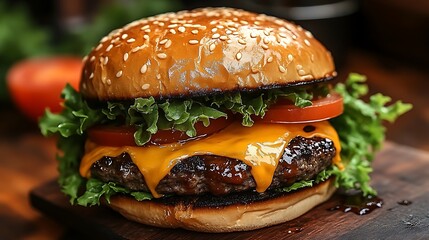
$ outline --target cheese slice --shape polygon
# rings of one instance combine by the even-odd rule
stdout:
[[[93,143],[88,143],[85,154],[81,162],[80,169],[80,174],[84,177],[90,178],[90,168],[93,163],[105,156],[115,157],[124,152],[128,153],[145,178],[146,183],[151,192],[154,197],[162,197],[154,190],[158,184],[180,160],[197,155],[217,155],[240,160],[251,167],[251,171],[256,183],[256,190],[263,193],[269,186],[280,158],[288,144],[294,137],[299,136],[310,138],[316,136],[326,138],[332,140],[336,149],[336,155],[333,160],[333,163],[341,167],[341,160],[339,156],[340,148],[340,143],[336,130],[326,121],[307,124],[276,124],[256,123],[251,127],[243,127],[240,122],[233,123],[219,132],[202,139],[193,140],[183,143],[179,143],[159,145],[151,145],[143,147],[131,146],[118,147],[104,146],[98,146]],[[315,131],[307,132],[303,130],[306,125],[311,125],[315,127]]]

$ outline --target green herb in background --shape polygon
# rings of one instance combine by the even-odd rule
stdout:
[[[33,24],[26,11],[23,7],[9,8],[4,2],[0,2],[0,102],[4,102],[9,99],[6,84],[6,75],[9,68],[17,61],[25,58],[50,54],[53,50],[49,46],[50,33],[46,30]]]
[[[165,12],[176,11],[181,8],[180,1],[169,0],[141,1],[133,0],[135,1],[117,1],[105,6],[101,8],[99,12],[91,22],[91,23],[77,31],[66,35],[62,38],[62,42],[60,45],[62,52],[67,52],[76,54],[85,55],[89,53],[92,47],[97,45],[101,38],[116,28],[120,28],[132,21]]]
[[[122,26],[134,20],[164,12],[171,11],[175,11],[180,8],[179,1],[170,0],[140,1],[135,0],[133,1],[115,1],[106,5],[101,8],[92,20],[78,30],[73,32],[66,32],[54,41],[53,32],[49,29],[35,25],[27,12],[25,6],[11,8],[2,2],[0,2],[0,103],[8,101],[9,97],[6,85],[6,75],[9,68],[15,63],[20,60],[28,58],[46,55],[71,55],[84,56],[101,38],[114,29]]]

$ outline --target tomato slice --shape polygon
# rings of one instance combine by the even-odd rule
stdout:
[[[63,107],[59,104],[63,101],[60,97],[62,89],[65,87],[66,83],[70,83],[76,90],[79,83],[83,64],[81,58],[76,57],[56,56],[52,57],[27,59],[17,63],[9,70],[7,77],[7,82],[10,94],[14,102],[24,114],[34,120],[36,120],[43,115],[45,108],[49,108],[53,112],[59,112]]]
[[[209,127],[205,127],[202,122],[196,122],[195,127],[197,132],[196,136],[191,138],[184,132],[172,129],[168,130],[160,130],[151,137],[149,144],[157,145],[190,140],[205,137],[221,130],[233,122],[233,120],[230,116],[227,120],[226,118],[211,119]],[[136,146],[134,139],[135,128],[130,126],[122,126],[118,127],[112,126],[97,126],[89,129],[88,134],[89,139],[99,145],[106,146]]]
[[[312,101],[313,105],[301,108],[294,105],[290,103],[279,102],[271,106],[270,107],[262,119],[257,119],[257,121],[265,122],[270,123],[303,123],[321,121],[333,118],[342,114],[343,110],[343,98],[339,94],[335,93],[331,93],[326,97],[322,98]]]

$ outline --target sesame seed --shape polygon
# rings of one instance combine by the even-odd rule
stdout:
[[[103,45],[104,44],[99,44],[96,48],[95,50],[97,51],[101,49]]]
[[[168,28],[174,28],[178,26],[177,24],[171,24],[166,27]]]
[[[103,61],[103,65],[106,65],[108,62],[109,58],[106,56]]]
[[[308,38],[312,38],[313,36],[311,32],[309,31],[305,31],[305,33]]]
[[[141,30],[144,30],[149,28],[151,26],[147,25],[144,25],[146,26],[141,27]]]
[[[106,36],[101,39],[101,43],[102,43],[106,42],[109,38]]]
[[[258,21],[254,21],[255,26],[256,25],[260,25],[260,22]]]
[[[142,90],[147,90],[150,86],[150,84],[144,84],[141,86]]]
[[[195,35],[198,34],[198,30],[195,29],[190,32]]]
[[[269,58],[268,56],[267,62],[270,63],[273,61],[273,57],[271,55]]]
[[[279,19],[277,19],[273,22],[276,23],[278,25],[282,25],[283,23],[284,22]]]
[[[298,37],[294,34],[293,33],[292,37],[295,41],[297,38]]]
[[[111,41],[111,43],[115,43],[119,41],[120,39],[121,38],[117,37]]]
[[[135,39],[133,38],[131,38],[126,41],[129,43],[135,42]]]
[[[159,81],[161,78],[161,74],[159,72],[156,76],[156,77]]]
[[[172,42],[171,40],[168,40],[165,45],[165,48],[169,48],[171,46]]]
[[[304,67],[303,66],[298,64],[297,66],[296,64],[296,69],[299,70],[300,70]]]
[[[145,40],[149,40],[149,36],[148,35],[144,35],[143,37]]]
[[[236,55],[236,59],[239,60],[242,58],[242,55],[239,51]]]
[[[214,20],[210,22],[210,25],[214,25],[218,22],[215,20]]]
[[[305,75],[305,71],[301,69],[301,70],[298,71],[298,74],[301,75]]]
[[[229,35],[230,34],[232,34],[232,31],[230,30],[226,30],[226,32],[225,33]]]
[[[184,33],[186,30],[186,28],[182,26],[181,25],[178,29],[179,32]]]
[[[218,33],[216,33],[212,35],[212,39],[216,39],[220,37],[220,34]]]
[[[310,42],[306,39],[305,38],[304,43],[308,46],[310,46]]]
[[[129,56],[129,54],[128,53],[124,53],[123,58],[124,61],[127,61]]]
[[[297,27],[298,31],[302,31],[304,29],[302,27],[298,25]]]
[[[214,50],[216,46],[213,42],[211,45],[210,43],[209,49],[210,51],[214,51]]]
[[[159,44],[161,45],[165,44],[168,40],[169,39],[164,39],[160,41]]]
[[[288,59],[289,61],[293,61],[294,58],[292,54],[288,54]]]
[[[151,32],[151,29],[145,29],[144,32],[149,33]]]
[[[227,36],[223,35],[219,37],[221,40],[226,40],[229,38]]]
[[[232,39],[228,39],[227,42],[228,44],[229,42],[229,44],[233,42]]]
[[[92,72],[89,77],[89,79],[92,79],[94,77],[94,73]]]
[[[234,35],[238,35],[240,33],[236,32],[231,33]]]
[[[268,45],[264,44],[261,44],[261,47],[266,50],[269,48]]]
[[[225,27],[221,25],[217,25],[217,28],[222,29]]]
[[[121,36],[122,39],[126,39],[128,36],[128,34],[124,34]]]
[[[270,41],[266,36],[263,40],[264,43],[266,44],[270,43]]]
[[[109,79],[107,79],[106,82],[108,85],[111,85],[111,80]]]
[[[286,71],[286,70],[283,66],[279,66],[279,71],[283,73],[287,72]]]
[[[116,77],[118,77],[118,78],[122,76],[123,72],[121,70],[116,73]]]
[[[198,44],[200,42],[198,40],[192,39],[193,40],[189,40],[189,44],[194,45],[194,44]]]
[[[241,20],[240,23],[244,25],[247,25],[249,23],[247,21]]]
[[[278,35],[283,38],[287,38],[287,34],[282,32],[281,31]]]
[[[143,47],[140,46],[138,46],[134,48],[130,51],[133,53],[134,53],[138,51]]]
[[[157,56],[158,58],[163,59],[167,58],[167,55],[164,53],[158,53]]]
[[[171,32],[169,33],[176,34],[176,31],[173,29],[168,30]]]
[[[161,27],[162,27],[166,24],[164,22],[160,22],[158,25]]]
[[[113,47],[113,45],[111,44],[106,48],[106,52],[109,52]]]
[[[217,30],[217,28],[212,28],[211,32],[212,31],[214,34]]]
[[[90,59],[91,63],[92,62],[95,60],[95,56],[92,56]]]
[[[140,72],[143,74],[147,72],[147,70],[148,66],[145,64],[140,68]]]
[[[257,33],[255,32],[251,32],[250,35],[251,38],[256,38],[257,37]]]
[[[242,39],[238,39],[238,43],[243,44],[241,45],[246,45],[246,41],[245,41]]]

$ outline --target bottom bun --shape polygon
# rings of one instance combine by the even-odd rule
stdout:
[[[198,198],[182,198],[186,200],[178,200],[174,197],[171,202],[167,200],[137,201],[133,198],[122,196],[115,196],[111,198],[110,207],[129,219],[144,224],[158,227],[171,228],[182,228],[202,232],[227,232],[253,230],[286,222],[302,215],[319,204],[329,199],[336,189],[333,184],[333,178],[310,188],[306,188],[289,193],[273,193],[267,194],[251,193],[254,195],[249,199],[243,199],[243,194],[238,194],[235,202],[228,199],[224,205],[219,204],[219,197],[209,197],[217,200],[215,205],[207,204],[207,198],[201,202]]]

